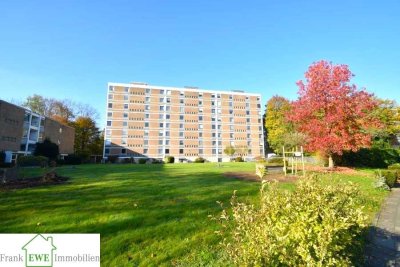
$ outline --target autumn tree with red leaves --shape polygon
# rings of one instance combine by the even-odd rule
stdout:
[[[292,103],[292,111],[288,115],[288,119],[294,123],[298,131],[306,135],[307,139],[305,148],[307,151],[320,152],[329,157],[329,167],[333,169],[334,165],[332,154],[342,155],[343,151],[357,151],[361,148],[371,146],[371,130],[380,126],[380,122],[370,113],[377,108],[377,103],[374,99],[373,95],[363,90],[358,90],[356,85],[350,83],[351,78],[354,76],[347,65],[335,65],[326,61],[320,61],[311,65],[305,75],[306,80],[297,82],[299,88],[298,95],[298,99]]]

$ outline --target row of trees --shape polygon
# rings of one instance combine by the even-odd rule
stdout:
[[[76,154],[85,158],[91,155],[98,155],[102,154],[103,146],[103,132],[99,130],[96,124],[96,120],[98,119],[98,114],[95,109],[88,105],[67,100],[60,100],[52,98],[47,98],[36,94],[28,97],[22,104],[22,106],[26,107],[37,113],[44,115],[60,122],[71,126],[75,128],[75,140],[74,149]]]
[[[333,155],[341,155],[345,151],[351,151],[355,152],[362,148],[369,148],[372,144],[383,147],[389,147],[396,141],[396,137],[400,132],[400,107],[392,100],[380,99],[363,89],[358,89],[356,85],[351,83],[351,78],[354,76],[347,65],[336,65],[326,61],[320,61],[311,65],[305,75],[305,81],[299,81],[297,84],[299,88],[298,99],[292,102],[281,96],[274,96],[267,102],[264,120],[268,144],[271,149],[277,152],[281,151],[283,145],[291,147],[303,145],[307,151],[320,153],[328,158],[330,167],[334,167]]]

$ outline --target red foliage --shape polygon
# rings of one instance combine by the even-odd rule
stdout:
[[[353,76],[347,65],[335,65],[326,61],[319,61],[310,66],[308,70],[305,74],[306,82],[301,81],[297,82],[299,89],[299,98],[292,103],[292,111],[288,116],[288,120],[294,123],[298,131],[304,133],[308,138],[305,148],[309,151],[320,151],[328,155],[337,154],[341,155],[343,151],[348,150],[356,151],[362,147],[369,147],[371,143],[371,128],[380,127],[380,123],[369,114],[377,107],[377,102],[374,100],[373,95],[364,90],[358,90],[355,84],[350,84],[350,81]]]

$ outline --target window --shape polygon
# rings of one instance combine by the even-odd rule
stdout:
[[[145,102],[150,102],[150,97],[145,97]]]
[[[112,103],[108,103],[108,108],[112,108],[113,106],[113,104]]]
[[[158,154],[163,154],[163,151],[165,151],[161,148],[158,149]]]
[[[251,138],[251,134],[247,134],[247,138]]]
[[[215,119],[217,118],[213,117],[211,119],[213,122],[217,120]]]
[[[215,101],[211,101],[211,105],[214,106],[215,106]]]
[[[124,100],[128,100],[129,98],[129,96],[128,95],[124,95]]]
[[[251,141],[248,141],[247,144],[249,146],[251,146]]]
[[[216,149],[212,149],[212,154],[216,155],[215,154],[217,153],[217,150]]]
[[[220,138],[221,138],[221,133],[218,133],[217,137]]]
[[[203,137],[203,133],[201,132],[199,132],[199,136],[200,138]]]
[[[148,149],[146,148],[143,149],[143,154],[147,154],[148,153]]]
[[[184,99],[180,99],[180,104],[184,104]]]
[[[230,133],[230,138],[233,139],[234,138],[234,134],[232,133]]]
[[[111,94],[110,94],[108,95],[108,99],[111,99],[109,100],[113,99],[113,95]]]
[[[213,114],[215,114],[215,109],[212,109],[211,112]]]
[[[124,129],[122,131],[122,136],[127,136],[127,131],[128,130]]]
[[[234,122],[234,118],[230,117],[230,123],[233,123]]]
[[[231,102],[229,102],[229,107],[233,107],[233,103]]]
[[[166,91],[167,95],[171,95],[171,90],[168,90]]]
[[[147,127],[145,128],[149,127],[149,122],[145,122],[144,127]]]
[[[203,113],[203,108],[199,108],[199,113]]]
[[[165,145],[170,145],[170,140],[165,140]]]
[[[180,146],[183,146],[184,145],[184,141],[182,140],[180,140],[179,143]]]
[[[146,91],[146,94],[148,94],[152,91],[150,89],[146,89],[145,93]]]
[[[248,123],[250,123],[250,118],[247,118],[246,121]]]
[[[212,133],[212,137],[215,138],[216,137],[216,133]]]
[[[124,109],[128,109],[129,105],[128,107],[128,104],[124,104]]]
[[[183,97],[184,96],[184,92],[182,91],[180,91],[180,96]]]
[[[171,99],[170,98],[166,98],[166,103],[170,103],[171,101]]]
[[[144,132],[144,137],[148,137],[149,136],[149,132],[150,131],[146,130]]]
[[[109,91],[114,91],[114,87],[113,86],[109,86]]]
[[[145,144],[147,147],[148,143],[148,140],[144,140],[143,144],[144,142],[144,146]]]
[[[246,115],[250,115],[250,111],[246,111]]]
[[[158,144],[161,145],[163,145],[163,140],[159,140]]]
[[[179,137],[184,137],[184,133],[183,132],[179,132]]]
[[[167,121],[168,120],[170,119],[170,115],[168,113],[166,116]],[[167,108],[168,108],[168,107],[167,106]]]
[[[201,106],[203,105],[203,101],[200,100],[198,105]]]
[[[212,93],[211,98],[215,98],[215,94],[213,94]]]
[[[164,133],[161,129],[161,132],[160,130],[158,136],[162,137],[164,134]]]
[[[203,154],[203,149],[199,149],[199,154]]]
[[[233,131],[234,130],[234,126],[232,124],[230,127],[230,131]]]
[[[184,153],[184,149],[179,149],[179,153],[182,154]]]
[[[165,126],[165,128],[170,128],[170,123],[166,123]]]
[[[201,140],[199,140],[199,146],[202,146],[203,145],[203,141]]]
[[[163,103],[164,102],[164,98],[163,97],[159,99],[159,102]]]
[[[109,154],[110,153],[110,149],[106,148],[105,150],[105,154]]]
[[[170,111],[170,106],[166,106],[166,111]]]
[[[112,112],[108,112],[107,115],[107,117],[112,117]]]
[[[160,90],[160,94],[164,94],[166,92],[164,90]]]
[[[127,141],[126,143],[126,139],[121,139],[121,143],[122,145],[126,145]]]
[[[105,145],[111,145],[111,140],[110,139],[106,139],[105,141]]]
[[[164,114],[159,114],[159,119],[164,119]]]
[[[124,90],[125,92],[129,92],[129,87],[125,87]]]
[[[123,118],[128,118],[128,113],[123,113]]]
[[[164,106],[160,106],[159,109],[160,111],[164,111]]]
[[[212,145],[215,146],[216,145],[216,141],[212,141]]]
[[[170,132],[168,131],[166,131],[165,134],[165,136],[169,137],[170,136]]]
[[[159,127],[162,128],[164,127],[164,124],[163,123],[159,123]]]
[[[180,107],[180,112],[183,113],[184,111],[184,107]]]
[[[231,95],[229,95],[229,99],[232,100],[233,98],[233,96]]]
[[[212,128],[214,131],[216,128],[216,127],[213,123]]]
[[[235,145],[234,141],[231,141],[230,144],[230,146],[234,147]]]
[[[128,122],[124,121],[123,124],[124,127],[128,126]]]
[[[218,130],[221,130],[221,125],[219,125],[217,126]]]
[[[150,106],[149,105],[145,105],[145,110],[150,110]]]
[[[181,119],[179,120],[184,120],[184,116],[182,115],[181,114],[179,118]]]
[[[165,149],[165,154],[169,154],[169,152],[170,154],[169,149]]]
[[[121,149],[121,153],[124,154],[126,154],[126,149]]]
[[[221,146],[222,145],[222,141],[218,141],[218,145]]]
[[[150,117],[150,116],[147,112],[145,115],[146,120],[147,119],[151,118]]]
[[[112,122],[111,121],[107,121],[107,126],[111,126],[112,124]]]
[[[203,129],[203,124],[199,124],[199,129]]]
[[[229,114],[233,114],[233,110],[229,110]]]
[[[106,136],[111,136],[111,132],[112,134],[111,130],[106,130]]]
[[[182,129],[184,128],[184,124],[180,124],[179,128]]]
[[[250,126],[247,126],[247,130],[250,131]]]

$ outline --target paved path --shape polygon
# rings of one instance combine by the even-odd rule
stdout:
[[[382,209],[376,217],[371,231],[369,237],[371,243],[367,248],[367,266],[375,267],[386,266],[400,266],[400,188],[393,188],[390,194],[383,205]]]

